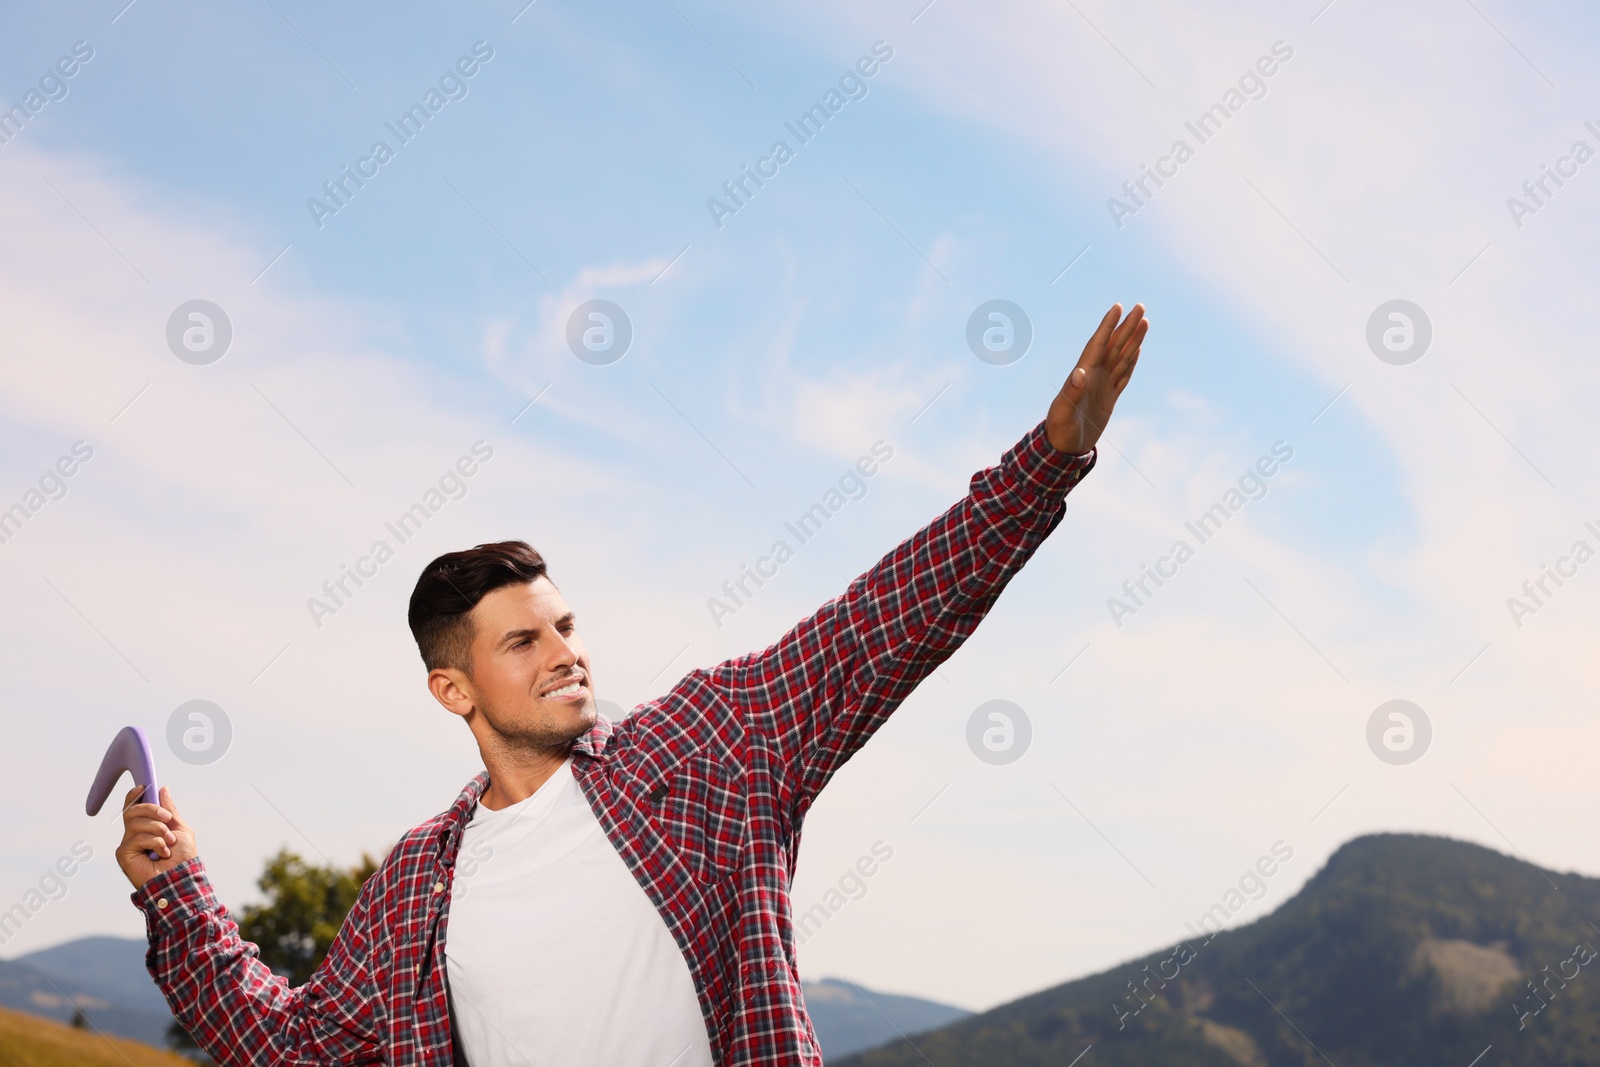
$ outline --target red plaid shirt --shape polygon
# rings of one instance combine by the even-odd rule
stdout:
[[[1005,586],[1065,515],[1064,495],[1092,468],[1096,456],[1068,457],[1050,447],[1041,422],[994,466],[973,476],[968,494],[766,650],[692,672],[617,725],[603,719],[573,746],[573,772],[608,837],[661,913],[689,963],[714,1054],[721,1067],[752,1064],[821,1065],[820,1052],[802,1000],[788,894],[803,818],[818,792],[910,692],[971,634]],[[448,811],[406,834],[363,888],[324,962],[305,985],[294,989],[264,965],[215,896],[198,857],[155,877],[131,896],[147,921],[147,966],[182,1023],[220,1064],[381,1064],[435,1067],[461,1062],[451,1031],[444,951],[453,866],[463,830],[488,781],[486,772],[470,782]]]

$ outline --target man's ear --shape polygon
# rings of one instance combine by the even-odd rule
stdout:
[[[476,703],[472,684],[465,672],[454,668],[436,668],[428,674],[427,683],[431,693],[445,709],[459,716],[466,717],[475,709]]]

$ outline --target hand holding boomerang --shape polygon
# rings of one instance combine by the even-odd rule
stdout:
[[[127,727],[120,731],[106,752],[86,802],[86,812],[92,816],[98,814],[123,771],[129,772],[137,784],[126,797],[123,810],[124,836],[116,852],[117,864],[137,889],[152,877],[181,863],[197,854],[193,832],[177,813],[168,789],[157,785],[152,755],[145,735],[137,727]]]

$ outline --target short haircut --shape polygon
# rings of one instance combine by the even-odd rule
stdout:
[[[408,622],[427,670],[454,668],[471,675],[471,647],[475,634],[470,612],[487,594],[511,584],[529,584],[546,575],[546,563],[539,552],[523,541],[507,541],[480,545],[438,557],[423,569],[409,601]]]

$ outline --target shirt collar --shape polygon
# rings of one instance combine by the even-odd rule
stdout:
[[[597,715],[596,724],[591,730],[574,742],[573,749],[574,754],[582,754],[598,759],[604,758],[611,738],[614,732],[614,725],[605,715]]]
[[[468,822],[474,809],[489,785],[489,771],[484,770],[472,778],[441,818],[440,859],[447,867],[451,865],[459,845],[460,835]],[[595,725],[573,743],[572,751],[574,755],[602,761],[609,757],[608,747],[615,730],[613,723],[603,715],[598,715]]]

